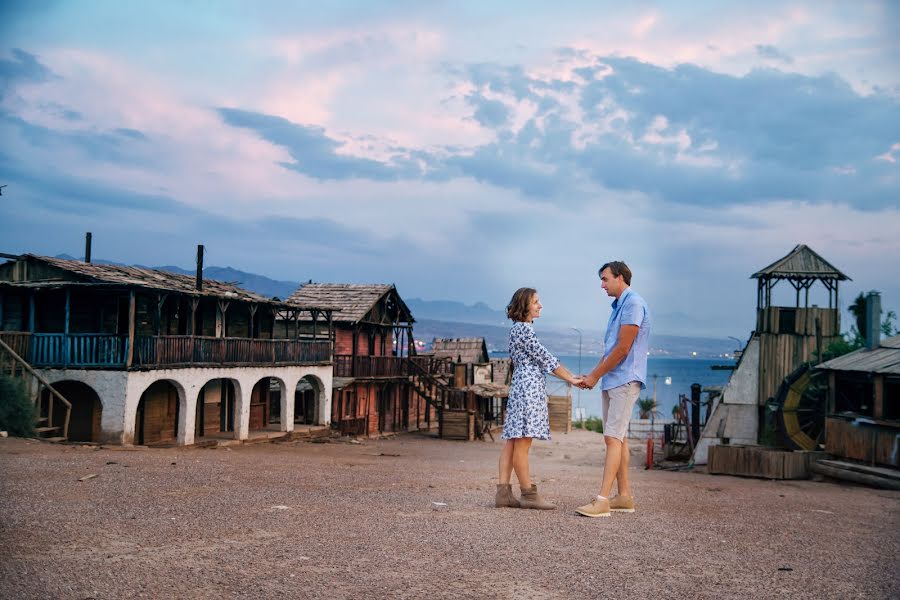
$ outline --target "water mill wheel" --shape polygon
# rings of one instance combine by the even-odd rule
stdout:
[[[817,449],[824,436],[824,429],[826,406],[826,388],[827,382],[823,374],[813,371],[809,363],[805,363],[785,378],[775,399],[778,406],[778,427],[783,441],[794,449],[811,451]]]

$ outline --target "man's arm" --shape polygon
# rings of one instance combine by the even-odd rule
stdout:
[[[600,379],[604,375],[620,364],[628,355],[632,347],[639,330],[639,325],[622,325],[620,328],[616,345],[611,353],[604,359],[584,378],[583,385],[592,388]]]

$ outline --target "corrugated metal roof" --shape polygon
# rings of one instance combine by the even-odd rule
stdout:
[[[346,322],[355,323],[363,320],[381,299],[388,294],[393,294],[392,301],[398,303],[397,309],[401,316],[400,322],[413,322],[410,311],[397,292],[394,285],[384,284],[360,284],[311,283],[300,286],[286,301],[293,304],[330,307],[341,312],[335,314],[336,322]]]
[[[817,368],[825,370],[842,371],[853,371],[858,372],[900,375],[900,335],[882,340],[879,347],[875,349],[860,349],[818,365]]]
[[[850,280],[848,277],[810,248],[804,244],[796,245],[790,253],[761,270],[753,274],[751,278],[773,277],[790,278],[808,278],[808,277],[829,279]]]

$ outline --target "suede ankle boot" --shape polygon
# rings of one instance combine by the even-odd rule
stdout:
[[[536,484],[532,484],[529,489],[521,488],[521,493],[520,508],[544,510],[550,510],[557,509],[555,505],[542,499],[538,492]]]
[[[504,507],[519,508],[520,504],[513,494],[511,484],[498,484],[495,499],[495,507],[500,508]]]

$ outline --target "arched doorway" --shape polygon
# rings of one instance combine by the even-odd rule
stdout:
[[[235,382],[228,379],[221,378],[209,381],[203,386],[198,394],[196,419],[195,424],[195,438],[212,437],[234,437],[235,427],[235,400],[237,393]]]
[[[270,377],[263,377],[252,387],[249,410],[249,431],[278,430],[280,421],[280,392],[284,385],[278,378]],[[272,405],[277,402],[277,406]]]
[[[88,385],[78,381],[64,380],[51,384],[71,405],[67,441],[94,442],[100,441],[101,429],[102,404],[98,394]],[[65,407],[57,398],[53,396],[54,408],[54,415],[64,415]],[[43,390],[41,402],[45,403],[50,401],[50,395],[48,390]],[[63,435],[60,433],[52,435]],[[62,422],[55,418],[55,421]]]
[[[294,397],[294,424],[300,424],[313,425],[320,423],[320,417],[319,415],[324,398],[324,388],[321,381],[316,377],[311,375],[307,375],[300,379],[295,390]]]
[[[135,443],[139,445],[162,444],[176,443],[177,439],[177,431],[179,414],[181,406],[179,390],[171,381],[161,380],[153,383],[142,394],[138,404],[135,426]]]

